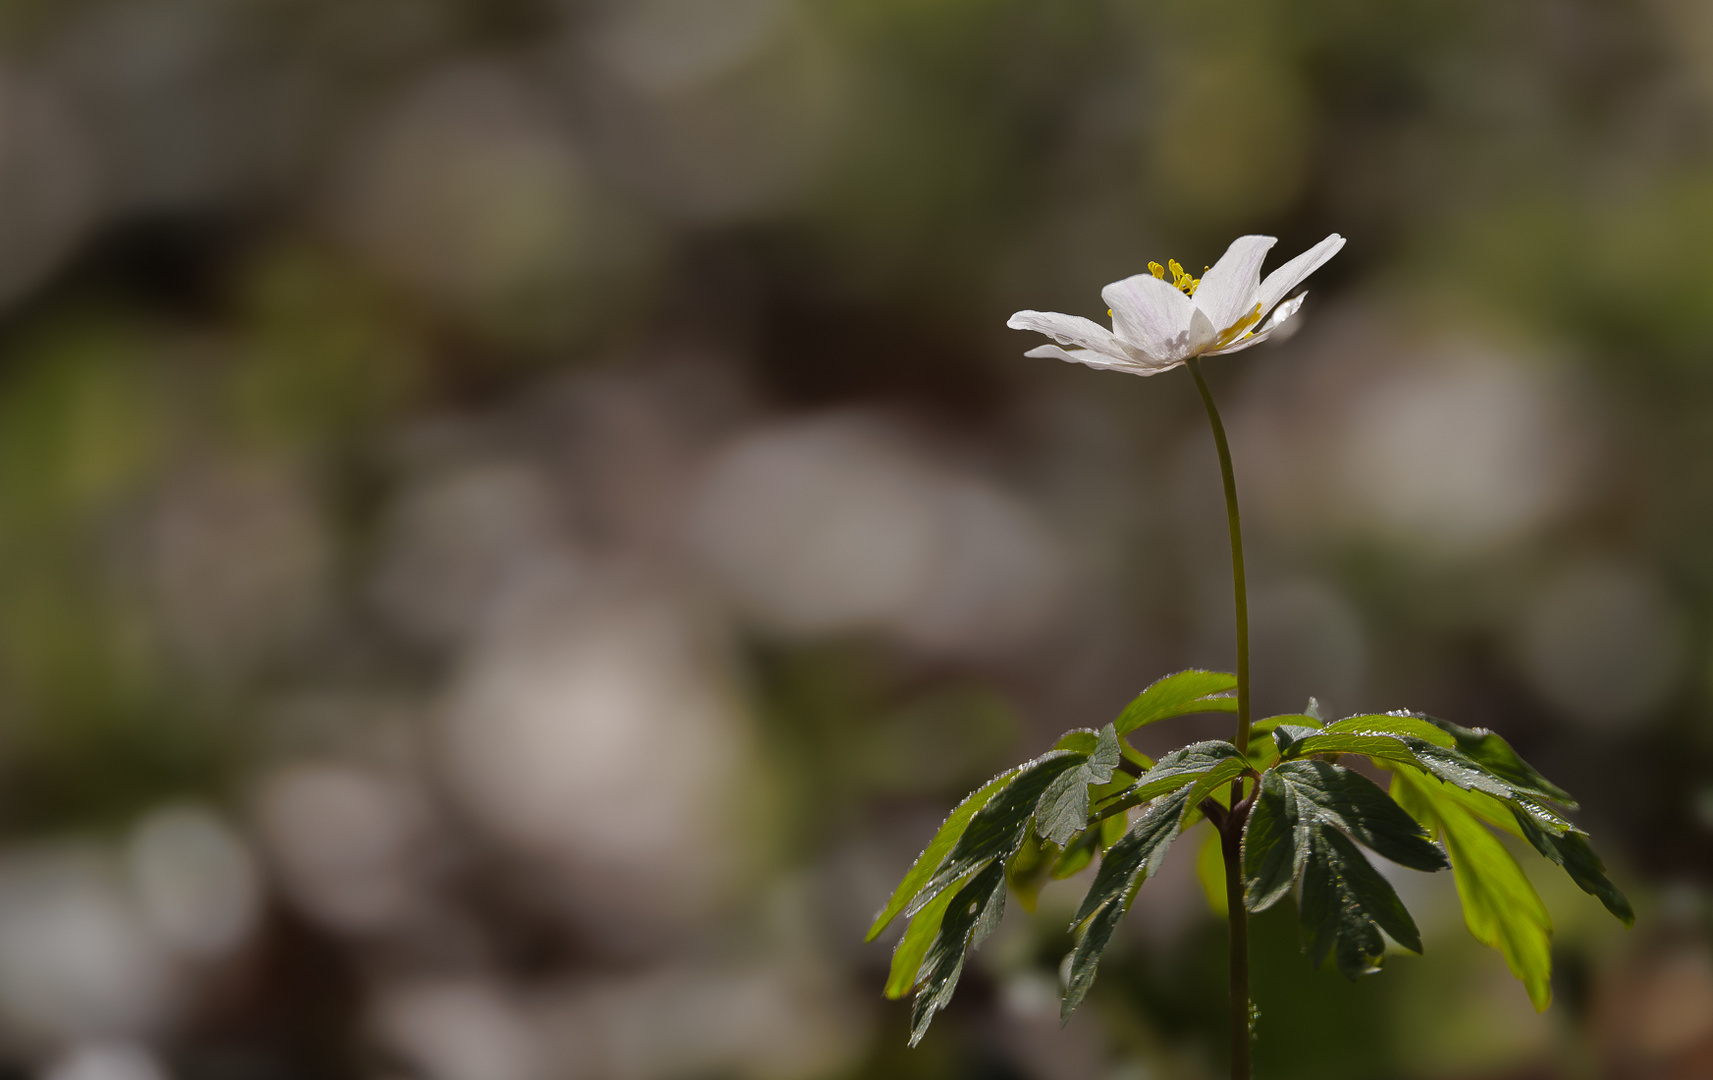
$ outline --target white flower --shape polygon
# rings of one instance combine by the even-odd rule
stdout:
[[[1150,271],[1109,284],[1101,291],[1113,321],[1111,331],[1089,319],[1055,312],[1019,311],[1008,320],[1010,328],[1037,331],[1061,343],[1034,348],[1024,355],[1053,358],[1147,376],[1179,366],[1189,358],[1235,352],[1265,340],[1300,308],[1305,292],[1281,304],[1285,295],[1342,248],[1345,239],[1334,233],[1260,280],[1260,266],[1277,239],[1253,234],[1238,238],[1200,280],[1189,277],[1175,261],[1170,263],[1172,281],[1166,280],[1166,269],[1150,262]]]

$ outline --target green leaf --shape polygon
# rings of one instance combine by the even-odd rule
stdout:
[[[1312,964],[1319,967],[1331,953],[1340,972],[1352,980],[1378,970],[1384,959],[1383,930],[1405,948],[1421,953],[1419,930],[1392,888],[1345,835],[1333,828],[1310,829],[1309,848],[1304,863],[1299,919],[1305,950]]]
[[[1141,883],[1156,873],[1174,837],[1185,806],[1186,794],[1180,790],[1162,798],[1137,817],[1126,834],[1107,852],[1072,925],[1087,924],[1073,952],[1061,1012],[1062,1021],[1068,1019],[1093,985],[1098,963],[1118,923],[1128,910]]]
[[[1226,741],[1210,740],[1185,746],[1162,757],[1154,768],[1143,774],[1135,784],[1096,808],[1097,820],[1147,802],[1187,785],[1222,762],[1234,758],[1242,760],[1235,746]]]
[[[1192,669],[1170,675],[1156,681],[1128,704],[1115,722],[1117,734],[1124,735],[1143,726],[1182,715],[1212,712],[1235,712],[1237,708],[1236,698],[1225,696],[1237,687],[1236,676],[1226,673]]]
[[[1434,717],[1420,717],[1451,735],[1461,753],[1518,790],[1533,793],[1561,804],[1570,809],[1577,809],[1577,802],[1570,794],[1548,780],[1519,756],[1506,740],[1490,730],[1466,728]]]
[[[1027,765],[1001,773],[964,799],[950,814],[905,875],[887,903],[877,915],[865,937],[865,941],[873,941],[922,889],[964,833],[974,815],[986,805],[993,796],[1013,780]]]
[[[908,994],[915,985],[928,949],[939,932],[944,915],[957,890],[948,888],[942,891],[928,904],[919,910],[911,919],[906,930],[894,950],[888,979],[884,993],[887,998],[896,1000]]]
[[[1005,878],[1002,865],[996,860],[958,889],[948,905],[938,931],[927,953],[922,969],[921,987],[913,1004],[910,1046],[915,1047],[925,1034],[935,1014],[949,1002],[960,977],[967,949],[977,945],[998,922],[1003,912]]]
[[[1450,784],[1443,784],[1437,791],[1440,797],[1457,802],[1477,817],[1520,838],[1526,838],[1523,821],[1556,836],[1575,830],[1574,826],[1545,806],[1523,796],[1514,796],[1508,800],[1500,799],[1485,792],[1466,790]]]
[[[1510,853],[1493,833],[1456,799],[1445,797],[1442,785],[1413,773],[1400,771],[1394,775],[1394,798],[1414,815],[1434,828],[1447,849],[1468,928],[1476,939],[1500,951],[1513,975],[1522,981],[1537,1011],[1544,1011],[1551,1002],[1551,921],[1543,903]]]
[[[1087,755],[1063,751],[1053,751],[1026,764],[1017,775],[974,814],[950,851],[905,909],[909,914],[944,888],[990,861],[1008,859],[1021,843],[1041,795],[1060,775],[1083,764]]]
[[[1101,845],[1103,829],[1106,823],[1086,830],[1075,838],[1066,846],[1051,871],[1051,877],[1060,880],[1070,877],[1079,872],[1091,863],[1094,855]]]
[[[1088,826],[1090,806],[1089,786],[1109,783],[1121,759],[1118,737],[1113,724],[1109,724],[1099,732],[1096,747],[1077,768],[1064,772],[1053,780],[1040,797],[1035,813],[1036,830],[1043,837],[1061,846],[1068,844],[1073,836]]]
[[[1457,750],[1440,746],[1407,734],[1370,734],[1347,732],[1331,732],[1308,736],[1292,743],[1281,756],[1287,760],[1317,754],[1360,754],[1388,764],[1401,764],[1422,770],[1467,790],[1481,791],[1507,801],[1515,796],[1515,789],[1507,782]]]
[[[1294,761],[1280,765],[1272,774],[1294,791],[1300,807],[1317,822],[1336,827],[1389,860],[1414,870],[1433,872],[1449,868],[1444,853],[1431,842],[1419,823],[1373,782],[1345,767],[1320,761]]]
[[[1202,800],[1230,781],[1234,780],[1250,770],[1249,762],[1241,756],[1224,759],[1199,777],[1191,788],[1187,796],[1187,805],[1191,808],[1198,808]],[[1186,821],[1182,827],[1186,827],[1194,822]]]
[[[1296,743],[1306,738],[1319,733],[1317,728],[1288,724],[1281,724],[1274,727],[1271,732],[1277,753],[1282,756]]]
[[[1094,752],[1099,740],[1099,732],[1089,728],[1078,728],[1066,732],[1054,743],[1053,750],[1067,750],[1087,754]]]
[[[1316,728],[1322,727],[1321,722],[1316,718],[1307,714],[1284,714],[1265,718],[1254,723],[1251,728],[1252,735],[1269,734],[1281,725]]]
[[[1263,775],[1258,795],[1245,826],[1242,855],[1245,878],[1245,906],[1252,912],[1263,911],[1288,893],[1300,875],[1307,848],[1307,823],[1302,820],[1295,794],[1276,769]]]
[[[1027,912],[1033,913],[1041,889],[1044,885],[1050,871],[1059,860],[1061,853],[1060,845],[1050,842],[1043,842],[1030,833],[1005,865],[1007,882]]]
[[[1211,911],[1222,920],[1230,914],[1226,892],[1226,877],[1224,865],[1223,838],[1219,831],[1210,827],[1207,831],[1197,852],[1196,873]]]
[[[1415,714],[1399,712],[1380,714],[1368,714],[1349,717],[1326,726],[1325,731],[1332,733],[1343,733],[1408,735],[1445,748],[1452,748],[1456,745],[1453,737],[1435,724]]]
[[[1406,867],[1431,872],[1447,868],[1446,856],[1429,841],[1420,824],[1371,781],[1342,766],[1315,760],[1287,761],[1265,775],[1244,836],[1245,904],[1252,911],[1262,911],[1281,898],[1304,873],[1308,853],[1313,849],[1315,832],[1329,828],[1344,831],[1383,856]]]
[[[1586,836],[1574,831],[1557,834],[1542,829],[1521,810],[1512,810],[1522,834],[1543,855],[1564,869],[1578,886],[1601,901],[1608,911],[1630,928],[1635,922],[1634,911],[1626,897],[1608,878],[1602,861],[1592,848]]]

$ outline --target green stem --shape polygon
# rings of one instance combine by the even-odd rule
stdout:
[[[1252,1031],[1249,983],[1248,933],[1241,862],[1241,844],[1244,822],[1248,815],[1244,813],[1230,815],[1221,834],[1221,844],[1225,871],[1229,942],[1229,1007],[1230,1075],[1233,1080],[1250,1080]],[[1238,781],[1233,784],[1233,799],[1237,798],[1243,782]]]
[[[1185,363],[1194,378],[1208,415],[1221,467],[1227,510],[1231,550],[1236,615],[1238,726],[1234,742],[1240,751],[1247,755],[1251,731],[1247,596],[1240,517],[1233,467],[1226,433],[1216,405],[1200,368],[1199,360],[1192,358]]]
[[[1240,779],[1233,783],[1231,794],[1233,810],[1221,831],[1222,852],[1226,875],[1230,958],[1229,962],[1230,1054],[1232,1080],[1250,1080],[1251,1024],[1247,913],[1243,900],[1241,842],[1248,806],[1242,805],[1243,785]],[[1231,548],[1236,617],[1238,718],[1235,745],[1247,755],[1251,731],[1247,601],[1240,518],[1233,467],[1227,437],[1216,405],[1200,367],[1198,358],[1186,361],[1205,406],[1219,458],[1226,501]]]

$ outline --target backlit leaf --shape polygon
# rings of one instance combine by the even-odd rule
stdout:
[[[1461,753],[1521,791],[1532,792],[1575,810],[1578,804],[1571,795],[1548,780],[1519,756],[1506,740],[1490,730],[1466,728],[1437,718],[1422,716],[1425,720],[1451,735]]]
[[[1021,843],[1041,795],[1061,775],[1081,765],[1087,755],[1055,750],[1030,762],[975,813],[943,861],[904,909],[909,914],[944,888],[990,861],[1008,859]]]
[[[1051,871],[1051,876],[1055,879],[1065,879],[1079,872],[1091,863],[1094,855],[1101,845],[1103,824],[1086,830],[1073,839],[1064,849]]]
[[[1151,685],[1127,705],[1115,722],[1117,733],[1123,735],[1143,726],[1182,715],[1212,712],[1236,712],[1236,699],[1225,695],[1236,689],[1236,676],[1226,673],[1192,669],[1164,677]]]
[[[1223,838],[1218,830],[1210,828],[1206,832],[1197,853],[1196,867],[1197,877],[1212,912],[1221,919],[1226,918],[1229,912],[1224,861]]]
[[[1049,841],[1043,841],[1031,834],[1026,835],[1022,843],[1006,864],[1006,881],[1027,912],[1034,912],[1039,893],[1047,880],[1049,872],[1060,859],[1061,847]]]
[[[1443,796],[1441,784],[1405,770],[1394,775],[1393,796],[1413,814],[1436,830],[1449,855],[1468,930],[1480,941],[1500,951],[1514,976],[1522,981],[1537,1011],[1544,1011],[1551,1001],[1551,921],[1542,901],[1502,842],[1459,801]]]
[[[912,917],[903,936],[894,949],[888,980],[885,987],[885,997],[896,1000],[903,997],[913,989],[929,947],[938,934],[946,910],[957,890],[945,889]]]
[[[1408,713],[1387,713],[1383,714],[1366,714],[1349,717],[1325,726],[1325,731],[1332,733],[1356,733],[1408,735],[1445,748],[1453,748],[1456,744],[1452,736],[1435,724],[1417,715]]]
[[[897,887],[886,905],[877,915],[865,938],[868,942],[874,940],[923,888],[963,834],[974,815],[986,805],[992,797],[1028,766],[1024,765],[1003,772],[966,797],[948,816]]]

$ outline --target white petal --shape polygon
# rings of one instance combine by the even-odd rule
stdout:
[[[1211,351],[1203,355],[1210,356],[1222,356],[1241,351],[1266,340],[1272,335],[1272,329],[1244,337],[1221,349]]]
[[[1206,315],[1197,308],[1193,314],[1189,331],[1186,340],[1185,357],[1200,355],[1209,348],[1217,338],[1218,332]]]
[[[1190,298],[1174,286],[1149,274],[1140,274],[1107,285],[1102,291],[1102,297],[1112,310],[1116,335],[1125,344],[1158,361],[1178,361],[1191,354],[1192,324],[1200,313]]]
[[[1089,350],[1076,349],[1067,351],[1055,345],[1042,345],[1028,351],[1023,355],[1034,358],[1052,358],[1085,365],[1091,368],[1113,370],[1145,376],[1155,374],[1171,365],[1161,366],[1137,362],[1129,359],[1117,360]]]
[[[1307,294],[1307,290],[1278,305],[1271,314],[1256,331],[1257,335],[1270,333],[1284,323],[1293,317],[1302,306]]]
[[[1304,279],[1335,255],[1344,245],[1345,239],[1335,232],[1313,247],[1276,269],[1261,284],[1255,300],[1260,303],[1264,314],[1269,311]]]
[[[1246,235],[1235,240],[1214,266],[1205,273],[1193,297],[1194,304],[1205,313],[1216,330],[1225,330],[1250,313],[1256,301],[1255,295],[1259,286],[1261,265],[1267,253],[1276,243],[1276,238],[1257,235]]]
[[[1007,322],[1008,328],[1030,330],[1046,335],[1063,345],[1076,346],[1119,361],[1130,362],[1130,356],[1110,330],[1086,318],[1058,313],[1023,310],[1015,313]]]
[[[1301,306],[1306,295],[1306,291],[1278,306],[1267,320],[1253,333],[1237,340],[1224,348],[1212,351],[1206,354],[1212,356],[1225,355],[1239,351],[1266,340],[1285,323],[1294,316]]]

